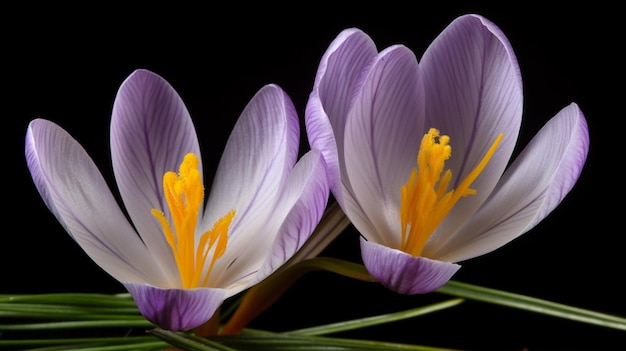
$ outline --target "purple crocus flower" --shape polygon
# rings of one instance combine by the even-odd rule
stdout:
[[[312,147],[322,151],[328,165],[332,193],[347,216],[361,234],[361,255],[365,266],[372,276],[390,289],[403,294],[425,293],[435,290],[447,282],[460,267],[459,262],[491,252],[533,228],[559,204],[577,181],[588,153],[589,139],[586,121],[578,106],[573,102],[561,110],[537,134],[515,159],[511,160],[519,132],[523,108],[522,82],[519,67],[510,44],[498,27],[480,15],[464,15],[454,20],[428,47],[419,63],[414,53],[403,45],[393,45],[379,52],[370,37],[358,28],[346,29],[332,42],[322,58],[306,112],[306,128]]]
[[[129,221],[93,161],[79,143],[60,127],[48,120],[36,119],[29,124],[26,137],[26,159],[35,184],[47,206],[66,230],[95,262],[127,288],[145,317],[160,327],[176,331],[190,330],[208,321],[225,299],[259,282],[287,261],[307,239],[322,216],[329,194],[326,165],[319,151],[310,151],[298,160],[299,144],[299,120],[292,102],[282,89],[275,85],[267,85],[258,92],[243,111],[229,138],[210,191],[205,202],[200,150],[195,129],[184,103],[174,89],[161,77],[146,70],[136,70],[122,83],[114,103],[111,125],[111,143],[112,163],[118,189],[129,217]]]

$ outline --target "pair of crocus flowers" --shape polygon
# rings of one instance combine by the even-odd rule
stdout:
[[[32,120],[27,129],[26,158],[33,180],[48,208],[88,255],[129,290],[144,317],[160,327],[172,330],[190,330],[209,320],[224,300],[260,282],[290,259],[304,244],[319,223],[331,192],[345,214],[361,234],[362,262],[373,277],[389,289],[404,294],[427,293],[444,285],[459,268],[458,262],[490,252],[534,227],[560,203],[577,181],[588,152],[589,138],[585,118],[576,104],[569,104],[552,118],[510,164],[522,118],[522,80],[513,50],[503,33],[492,23],[479,15],[464,15],[454,20],[430,45],[419,62],[412,51],[402,45],[393,45],[379,52],[369,36],[355,27],[341,32],[323,55],[305,113],[306,131],[312,149],[299,158],[299,119],[289,96],[277,85],[265,85],[246,106],[231,133],[206,200],[197,134],[183,101],[164,79],[146,70],[136,70],[121,84],[113,108],[110,135],[113,172],[129,221],[94,162],[76,140],[56,124],[43,119]]]

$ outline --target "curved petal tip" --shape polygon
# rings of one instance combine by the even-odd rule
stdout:
[[[361,252],[363,261],[366,268],[371,275],[385,287],[395,292],[408,295],[428,293],[433,291],[444,285],[456,272],[461,266],[457,264],[429,259],[424,257],[415,257],[398,250],[374,243],[361,238]]]
[[[226,295],[226,290],[213,288],[181,289],[164,289],[144,284],[128,283],[123,283],[133,297],[142,315],[151,322],[164,329],[175,331],[186,331],[192,329],[201,325],[210,319],[223,301]]]

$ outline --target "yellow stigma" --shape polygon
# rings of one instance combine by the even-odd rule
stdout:
[[[200,171],[198,157],[192,153],[187,153],[179,168],[179,173],[171,172],[165,173],[163,177],[164,194],[170,211],[172,223],[170,223],[163,212],[153,208],[151,214],[158,219],[162,227],[166,239],[172,250],[184,289],[207,286],[210,273],[216,261],[224,254],[228,239],[228,229],[235,214],[235,210],[230,211],[216,222],[212,228],[198,237],[199,241],[196,246],[196,228],[199,214],[204,198],[204,188]],[[210,253],[212,254],[208,268],[204,268]]]
[[[427,241],[437,227],[461,197],[477,193],[469,187],[482,171],[490,160],[503,136],[501,132],[477,166],[459,184],[457,189],[447,191],[452,175],[449,169],[444,171],[444,163],[451,155],[450,137],[445,135],[440,136],[440,132],[436,128],[432,128],[423,136],[417,158],[417,165],[418,169],[414,168],[407,182],[401,189],[401,202],[400,215],[402,235],[401,250],[414,256],[420,256]]]

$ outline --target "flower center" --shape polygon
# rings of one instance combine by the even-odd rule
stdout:
[[[444,164],[451,156],[450,138],[446,135],[440,136],[439,130],[432,128],[423,136],[417,158],[417,167],[412,170],[408,180],[401,190],[401,204],[400,215],[402,234],[401,250],[414,256],[420,256],[427,241],[437,227],[461,197],[475,194],[476,190],[469,188],[472,183],[484,169],[490,160],[503,136],[501,132],[477,166],[459,184],[457,189],[447,190],[453,173],[448,169],[444,171]]]
[[[198,221],[198,217],[204,198],[204,188],[200,171],[198,157],[192,153],[187,153],[180,166],[178,175],[174,172],[166,172],[163,177],[164,194],[170,211],[172,224],[170,223],[163,212],[154,208],[150,213],[160,221],[166,239],[172,250],[178,268],[182,283],[185,289],[207,286],[210,273],[215,263],[225,252],[228,239],[228,229],[235,214],[235,210],[231,210],[224,216],[215,222],[212,228],[196,238],[196,228]],[[205,266],[210,254],[209,267]]]

